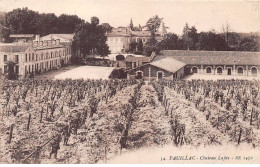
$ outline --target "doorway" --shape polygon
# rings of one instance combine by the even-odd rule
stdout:
[[[231,73],[232,69],[230,68],[226,69],[228,70],[228,75],[231,75],[232,71]]]
[[[137,71],[136,78],[137,79],[142,79],[142,76],[143,74],[140,70],[138,73]]]
[[[163,73],[162,72],[158,72],[158,76],[157,77],[158,79],[162,79],[163,75]]]

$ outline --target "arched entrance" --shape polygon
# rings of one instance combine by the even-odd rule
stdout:
[[[192,67],[192,73],[198,73],[198,67],[194,67],[196,66]]]
[[[237,70],[237,74],[239,75],[243,75],[243,68],[242,67],[238,67]]]
[[[212,72],[212,68],[211,67],[207,67],[206,70],[206,71],[207,74],[211,74]]]
[[[256,67],[252,67],[251,70],[252,77],[253,76],[257,76],[257,68]]]
[[[221,67],[217,67],[217,74],[222,75],[223,71],[223,68]]]

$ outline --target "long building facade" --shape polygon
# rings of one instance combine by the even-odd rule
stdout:
[[[246,52],[224,51],[196,51],[174,50],[163,50],[157,55],[153,54],[148,63],[139,65],[138,63],[134,66],[128,66],[128,78],[132,78],[150,80],[167,79],[171,80],[193,74],[216,75],[238,76],[251,77],[256,79],[260,79],[259,68],[260,70],[260,52]],[[131,64],[135,63],[133,59],[132,62],[125,62]]]
[[[3,74],[8,74],[8,69],[7,62],[10,61],[14,62],[15,64],[14,70],[16,74],[18,74],[19,78],[24,78],[30,74],[39,74],[43,72],[47,72],[47,71],[60,68],[61,66],[69,64],[71,59],[71,49],[61,44],[59,39],[55,40],[36,41],[32,44],[25,43],[23,44],[14,43],[10,44],[4,44],[0,45],[0,72]]]

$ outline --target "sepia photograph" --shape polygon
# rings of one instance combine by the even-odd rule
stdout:
[[[260,0],[54,0],[0,0],[0,164],[126,164],[260,164]]]

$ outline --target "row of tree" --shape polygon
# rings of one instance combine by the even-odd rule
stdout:
[[[160,24],[161,19],[156,16],[150,19],[149,19],[146,26],[151,30],[151,37],[149,41],[145,44],[143,50],[144,54],[150,55],[152,51],[158,52],[161,50],[192,50],[225,51],[254,51],[252,52],[260,51],[260,34],[254,33],[250,34],[243,33],[239,33],[228,31],[223,31],[223,33],[216,33],[214,30],[206,32],[202,32],[198,33],[195,26],[190,27],[187,23],[183,29],[183,33],[181,37],[180,37],[173,33],[168,33],[164,36],[162,40],[158,41],[157,42],[155,34]]]
[[[41,14],[32,10],[30,10],[27,8],[19,8],[12,11],[11,11],[6,14],[4,19],[3,26],[8,28],[3,30],[4,32],[4,36],[7,40],[10,34],[39,34],[42,36],[47,35],[53,33],[74,33],[77,25],[85,21],[79,18],[79,17],[75,15],[71,15],[63,14],[57,17],[55,14],[51,13],[43,13]]]

